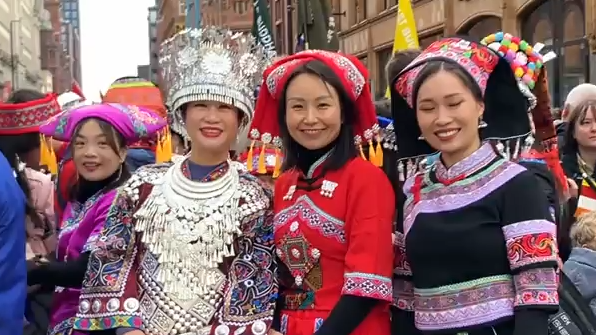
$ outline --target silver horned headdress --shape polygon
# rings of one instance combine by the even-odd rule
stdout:
[[[172,129],[187,137],[180,108],[186,103],[194,101],[216,101],[234,106],[244,113],[242,127],[246,127],[252,120],[255,105],[254,88],[259,84],[264,70],[270,62],[266,52],[255,40],[252,36],[242,33],[235,33],[227,29],[216,27],[205,27],[198,29],[187,29],[176,34],[161,45],[160,56],[160,65],[167,95],[167,104],[170,109]]]

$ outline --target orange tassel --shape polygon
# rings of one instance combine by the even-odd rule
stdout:
[[[368,143],[368,153],[369,161],[373,163],[375,166],[379,166],[377,164],[375,152],[374,146],[371,140],[369,140]]]
[[[254,168],[253,163],[253,152],[255,143],[254,139],[251,143],[247,156],[247,168],[249,172],[252,172]]]
[[[378,165],[376,166],[383,167],[384,160],[382,147],[380,138],[377,139],[377,140],[375,156],[377,160]]]
[[[40,162],[39,160],[40,165],[47,167],[49,174],[56,175],[58,170],[56,157],[51,144],[51,138],[47,138],[40,134]]]
[[[276,161],[274,169],[272,176],[273,179],[278,178],[281,173],[281,167],[282,163],[281,154],[281,150],[277,148],[275,149],[276,155]]]
[[[258,168],[257,173],[262,174],[267,174],[266,164],[265,149],[265,145],[264,143],[261,147],[261,150],[259,155],[258,164]]]
[[[360,155],[362,159],[367,160],[366,156],[364,155],[363,148],[361,144],[356,145],[358,146],[358,148]]]

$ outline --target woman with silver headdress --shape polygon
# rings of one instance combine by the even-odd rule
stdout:
[[[251,37],[216,28],[185,30],[164,43],[161,50],[161,61],[174,128],[190,141],[190,153],[183,159],[175,159],[173,163],[146,166],[139,169],[121,190],[114,202],[98,244],[91,254],[74,328],[85,331],[113,331],[117,334],[266,335],[273,317],[277,290],[273,235],[272,194],[257,178],[246,172],[240,164],[229,159],[229,152],[240,130],[251,122],[254,105],[253,91],[267,62],[263,48],[256,46]]]

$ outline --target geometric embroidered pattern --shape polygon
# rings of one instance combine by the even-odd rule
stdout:
[[[558,289],[558,276],[553,268],[535,268],[523,271],[516,275],[514,275],[513,281],[516,287],[515,306],[548,305],[558,305],[559,301],[557,287]]]
[[[344,285],[342,289],[342,295],[352,295],[370,298],[392,302],[393,298],[393,292],[391,278],[382,277],[377,275],[355,272],[357,273],[348,273],[344,274]]]
[[[509,316],[513,315],[513,304],[515,293],[512,277],[508,275],[497,275],[490,277],[485,277],[461,283],[426,289],[414,289],[414,300],[416,324],[417,328],[424,331],[451,329],[483,324]]]
[[[310,228],[319,231],[323,236],[334,239],[343,244],[346,242],[344,226],[344,222],[332,217],[321,210],[309,199],[307,195],[303,195],[296,200],[295,204],[279,212],[275,217],[275,230],[291,222],[297,221],[307,225]]]

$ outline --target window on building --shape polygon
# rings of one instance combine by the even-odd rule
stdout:
[[[420,48],[423,49],[427,48],[431,44],[436,41],[440,39],[444,35],[440,34],[436,34],[436,35],[427,36],[423,38],[420,39]]]
[[[502,24],[501,19],[497,17],[492,16],[488,16],[479,19],[479,20],[471,24],[466,30],[462,31],[463,34],[466,34],[471,36],[480,41],[484,37],[501,30]]]
[[[186,15],[186,0],[179,0],[179,15]]]
[[[354,1],[347,11],[348,21],[349,25],[352,26],[359,22],[357,20],[358,18],[358,12],[359,8],[358,3],[357,1]]]
[[[383,4],[384,6],[383,8],[384,10],[392,8],[392,7],[397,5],[397,0],[383,0]]]
[[[275,0],[275,20],[279,20],[283,18],[282,4],[281,0]]]
[[[552,105],[561,106],[564,102],[570,90],[576,85],[587,81],[589,74],[589,64],[588,44],[585,35],[585,15],[583,1],[556,1],[554,2],[545,2],[539,6],[523,20],[522,35],[526,40],[532,44],[539,42],[545,44],[546,48],[541,53],[552,50],[559,56],[545,65],[549,78],[549,89],[552,96]]]
[[[73,10],[77,11],[78,9],[78,3],[76,2],[72,2],[72,3],[71,5]]]
[[[367,57],[363,57],[359,58],[359,59],[364,66],[367,67],[368,67]]]
[[[248,11],[248,2],[243,0],[242,1],[238,1],[238,0],[234,2],[234,12],[237,14],[243,15],[244,14]]]
[[[279,55],[283,53],[283,34],[284,36],[283,25],[281,21],[280,23],[276,24],[275,29],[275,39],[276,51],[278,55]]]
[[[366,2],[362,0],[354,0],[356,1],[357,15],[357,23],[361,22],[365,20],[367,16],[367,9]]]
[[[71,11],[65,11],[64,13],[64,17],[66,20],[70,20],[71,18]]]
[[[72,9],[71,4],[70,2],[64,2],[63,4],[63,8],[66,10],[70,11]]]
[[[388,80],[385,71],[386,64],[389,62],[392,56],[392,46],[384,49],[378,52],[377,53],[378,68],[377,69],[378,73],[377,77],[378,79],[376,85],[377,88],[376,93],[376,97],[380,98],[384,97],[386,90],[388,86]]]

